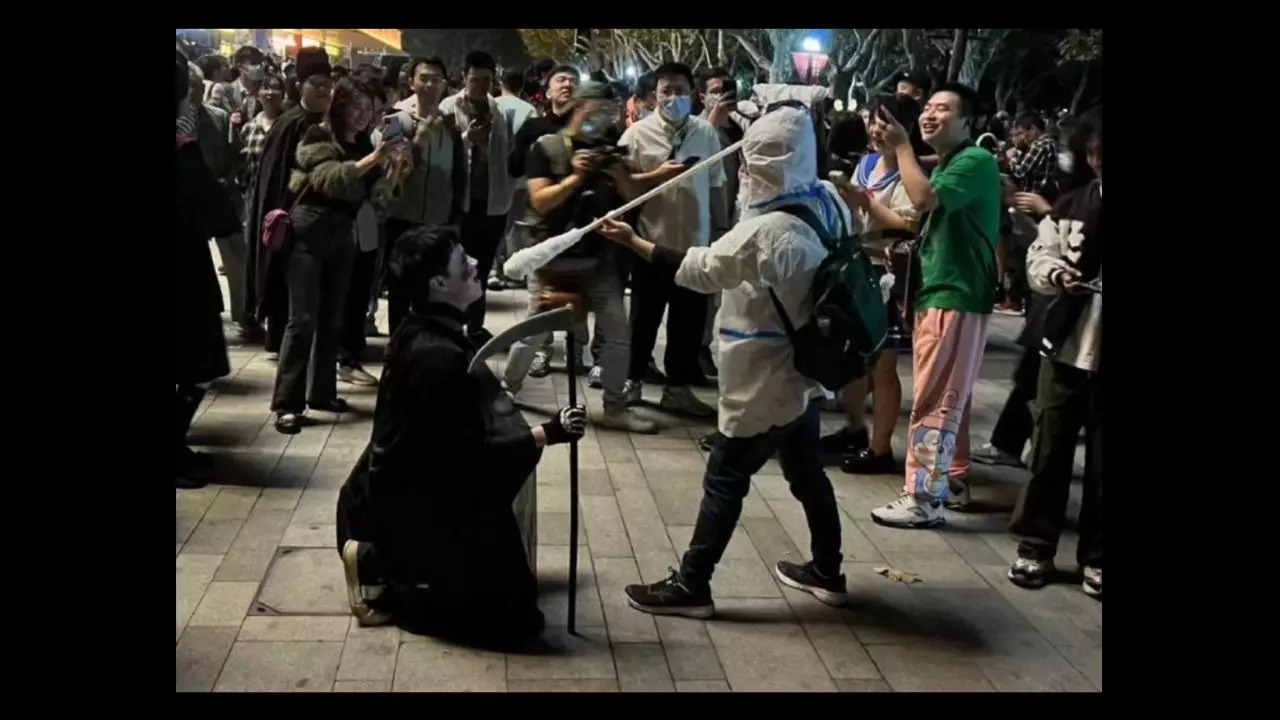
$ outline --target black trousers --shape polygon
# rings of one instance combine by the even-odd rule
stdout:
[[[667,345],[664,358],[664,369],[671,387],[681,387],[691,385],[701,377],[698,355],[704,331],[707,308],[707,296],[676,286],[672,271],[653,267],[650,263],[638,262],[632,268],[632,286],[631,309],[632,341],[629,379],[638,382],[642,381],[653,352],[664,311],[669,308],[667,320]]]
[[[992,446],[1014,457],[1020,457],[1027,442],[1032,436],[1034,429],[1034,422],[1030,405],[1036,399],[1038,379],[1041,365],[1041,356],[1036,350],[1026,349],[1015,371],[1013,378],[1013,387],[998,419],[990,439]]]
[[[306,404],[317,405],[337,399],[336,370],[338,342],[355,248],[352,233],[352,219],[326,214],[296,234],[286,261],[289,298],[289,318],[281,348],[271,410],[278,413],[303,413]]]
[[[367,252],[357,252],[354,258],[343,310],[339,337],[338,358],[340,363],[347,366],[358,365],[367,348],[367,340],[365,334],[365,323],[370,303],[369,299],[375,278],[379,253],[375,250]]]
[[[779,463],[793,495],[803,506],[811,537],[811,554],[817,569],[825,575],[839,575],[841,566],[841,523],[832,485],[822,466],[819,442],[820,425],[819,404],[813,402],[799,418],[761,434],[743,438],[727,438],[714,446],[703,479],[704,494],[689,547],[681,561],[681,579],[695,587],[705,587],[729,543],[741,514],[743,501],[750,487],[751,479],[777,451]]]
[[[175,449],[180,450],[187,447],[186,438],[199,405],[204,398],[207,392],[204,388],[193,384],[186,383],[177,385],[175,401],[175,427]]]
[[[482,297],[467,308],[467,332],[473,333],[483,328],[486,314],[487,286],[487,278],[493,266],[499,243],[503,240],[508,215],[497,215],[491,216],[487,214],[487,200],[482,198],[472,198],[472,210],[465,216],[461,230],[461,239],[464,249],[477,263],[477,273],[481,283]]]
[[[1018,550],[1019,558],[1047,561],[1054,559],[1067,512],[1076,446],[1081,427],[1086,429],[1086,457],[1082,504],[1077,526],[1079,537],[1076,560],[1081,566],[1102,568],[1102,449],[1103,397],[1100,373],[1087,372],[1058,362],[1045,361],[1040,368],[1034,448],[1031,478],[1021,492],[1010,521],[1009,530],[1022,538]]]

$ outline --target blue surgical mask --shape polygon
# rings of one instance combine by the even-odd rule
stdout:
[[[660,112],[665,119],[674,122],[681,122],[688,117],[692,108],[692,97],[687,96],[677,96],[661,100],[659,106]]]

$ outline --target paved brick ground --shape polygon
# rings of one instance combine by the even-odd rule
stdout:
[[[233,375],[211,392],[193,428],[192,441],[218,459],[220,485],[176,493],[176,688],[187,691],[853,691],[1100,691],[1103,611],[1072,582],[1029,593],[1010,585],[1004,575],[1016,547],[1003,528],[1023,475],[1018,471],[976,470],[975,513],[952,514],[944,531],[893,531],[872,524],[867,512],[896,496],[902,478],[831,474],[843,513],[846,565],[853,601],[849,609],[835,610],[776,583],[770,569],[777,560],[806,558],[809,542],[801,508],[790,495],[774,461],[756,478],[739,528],[713,583],[719,614],[711,621],[652,617],[627,609],[621,590],[626,583],[660,580],[685,548],[695,520],[705,459],[694,439],[707,428],[643,409],[666,425],[657,437],[592,430],[580,445],[582,502],[578,638],[564,634],[568,546],[567,449],[549,449],[538,471],[539,539],[538,562],[549,635],[564,651],[557,655],[525,656],[476,651],[388,628],[360,629],[348,616],[333,524],[336,493],[369,434],[374,392],[344,388],[357,413],[331,417],[291,438],[274,432],[267,405],[275,368],[257,348],[231,348]],[[1008,347],[1020,321],[996,317],[975,399],[975,444],[984,440],[1004,399],[1016,354]],[[550,409],[567,394],[567,377],[560,373],[526,384],[536,404]],[[523,292],[491,295],[491,327],[506,326],[523,306]],[[909,586],[874,573],[884,565],[917,574],[921,582]],[[1069,567],[1075,558],[1073,536],[1064,539],[1060,560]],[[909,383],[910,359],[902,359],[903,378]],[[582,389],[597,409],[599,392]],[[832,413],[824,421],[833,430],[841,420]],[[646,388],[646,397],[655,402],[661,389]]]

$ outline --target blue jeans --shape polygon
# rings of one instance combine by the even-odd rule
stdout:
[[[680,574],[682,580],[692,587],[704,587],[709,583],[716,564],[720,561],[740,518],[743,499],[749,490],[751,479],[777,450],[780,464],[792,494],[803,505],[811,537],[811,554],[819,573],[832,576],[839,575],[842,561],[839,512],[832,485],[821,464],[819,406],[816,401],[799,417],[787,424],[758,435],[742,438],[725,438],[715,446],[709,459],[703,482],[704,494],[690,545],[682,559]]]

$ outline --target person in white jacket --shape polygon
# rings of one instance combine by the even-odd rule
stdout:
[[[776,209],[791,205],[806,205],[834,234],[842,220],[851,233],[859,229],[832,184],[816,179],[816,138],[808,112],[797,107],[781,107],[760,117],[745,134],[742,151],[746,168],[742,221],[714,244],[680,251],[654,245],[623,223],[608,220],[599,232],[675,275],[675,284],[703,293],[722,293],[717,319],[720,335],[718,430],[725,438],[713,447],[704,477],[704,495],[692,539],[679,567],[666,580],[650,585],[629,585],[625,590],[631,607],[644,612],[704,618],[714,614],[709,581],[735,530],[752,478],[776,451],[792,493],[803,504],[812,540],[812,561],[803,565],[779,561],[775,572],[784,584],[809,592],[822,601],[837,606],[846,600],[846,580],[841,571],[841,522],[832,486],[822,467],[819,449],[819,401],[823,396],[821,387],[795,370],[792,347],[769,296],[772,289],[797,327],[807,323],[810,315],[809,296],[815,271],[828,254],[817,234],[803,221]]]

